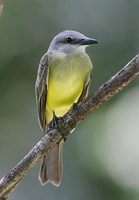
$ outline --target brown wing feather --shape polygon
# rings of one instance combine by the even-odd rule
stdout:
[[[81,95],[78,100],[78,104],[80,102],[88,96],[88,93],[90,85],[90,80],[91,80],[90,76],[89,76],[84,87]]]
[[[49,52],[48,54],[44,54],[44,55],[41,59],[39,65],[35,87],[36,100],[37,106],[38,118],[40,126],[43,131],[45,131],[46,127],[46,120],[45,116],[46,108],[46,102],[48,82],[49,68],[49,63],[51,58],[51,54]]]

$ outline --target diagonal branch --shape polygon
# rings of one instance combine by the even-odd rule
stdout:
[[[58,118],[58,128],[59,132],[55,127],[50,127],[46,134],[29,152],[9,173],[0,180],[0,199],[7,199],[11,191],[13,191],[23,178],[36,163],[37,161],[41,159],[44,154],[46,154],[47,155],[54,145],[59,142],[70,133],[73,128],[91,112],[93,112],[121,90],[131,82],[138,74],[139,76],[139,54],[133,58],[127,65],[96,90],[93,94],[88,97],[83,101],[77,105],[76,109],[73,109],[66,114],[63,118]]]

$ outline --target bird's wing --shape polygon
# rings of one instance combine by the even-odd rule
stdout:
[[[37,77],[35,85],[35,91],[37,107],[38,117],[39,123],[42,130],[45,131],[46,127],[46,120],[45,116],[46,108],[46,101],[47,95],[48,83],[49,67],[49,63],[51,58],[51,54],[49,53],[47,53],[41,58],[38,69]]]
[[[90,85],[91,77],[89,76],[85,84],[82,92],[78,100],[78,104],[80,102],[88,96],[88,93]]]

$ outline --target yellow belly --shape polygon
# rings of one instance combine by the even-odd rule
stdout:
[[[53,111],[57,117],[61,117],[62,116],[70,110],[73,104],[77,102],[79,98],[82,93],[84,86],[90,73],[90,67],[87,62],[87,66],[82,66],[78,59],[71,60],[67,61],[67,59],[66,58],[65,63],[62,59],[62,63],[58,61],[59,62],[53,62],[51,67],[50,65],[50,68],[49,73],[48,86],[46,104],[46,117],[47,125],[53,118]],[[84,61],[82,64],[84,65]]]

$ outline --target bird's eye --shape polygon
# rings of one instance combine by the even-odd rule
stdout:
[[[71,37],[67,37],[66,40],[67,43],[71,43],[72,42],[72,38]]]

